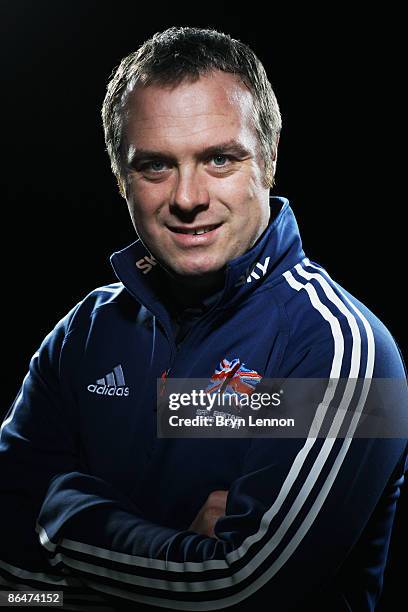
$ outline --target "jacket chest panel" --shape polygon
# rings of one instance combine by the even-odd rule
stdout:
[[[221,313],[211,319],[199,321],[189,332],[176,353],[169,375],[173,377],[210,378],[223,360],[231,362],[236,358],[247,368],[255,371],[264,376],[272,377],[279,361],[279,357],[286,343],[286,334],[282,328],[278,307],[273,304],[268,304],[268,316],[265,316],[265,303],[259,300],[245,305],[231,315],[227,313]]]
[[[92,474],[105,478],[128,492],[133,489],[137,478],[148,459],[148,452],[156,436],[156,383],[170,358],[170,348],[167,341],[160,332],[156,333],[154,347],[152,341],[152,330],[137,325],[118,327],[113,330],[105,326],[99,335],[96,329],[87,342],[75,384],[75,394],[77,399],[80,437],[84,462]]]

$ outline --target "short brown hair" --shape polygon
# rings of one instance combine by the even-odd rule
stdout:
[[[214,30],[189,27],[173,27],[155,34],[140,46],[138,50],[125,57],[113,72],[102,107],[102,115],[106,146],[111,162],[112,170],[118,181],[121,194],[125,196],[123,185],[126,179],[122,158],[123,143],[124,110],[129,95],[137,84],[145,85],[156,84],[163,85],[180,83],[187,79],[196,80],[202,75],[215,70],[236,74],[250,90],[253,96],[253,115],[255,128],[259,139],[264,166],[264,179],[266,187],[272,187],[274,180],[273,163],[276,153],[278,138],[281,128],[281,117],[277,100],[262,64],[255,54],[248,46],[226,34]]]

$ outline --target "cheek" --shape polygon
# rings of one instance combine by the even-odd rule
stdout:
[[[215,196],[224,201],[226,205],[230,205],[233,207],[239,206],[243,208],[251,202],[257,195],[259,187],[257,179],[252,173],[246,169],[242,169],[227,177],[213,181],[211,187],[211,191]]]
[[[130,183],[130,192],[131,198],[137,205],[137,206],[148,214],[154,210],[163,199],[166,193],[168,193],[168,187],[166,187],[166,182],[160,183],[152,183],[145,180],[141,177],[133,177]]]
[[[132,189],[131,195],[128,201],[128,205],[132,218],[136,220],[139,226],[141,224],[145,226],[150,224],[155,218],[160,207],[160,201],[157,197],[155,190],[143,188]]]

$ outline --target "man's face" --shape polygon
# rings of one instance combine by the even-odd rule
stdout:
[[[155,85],[135,88],[128,102],[129,117],[125,133],[126,153],[125,162],[128,170],[127,201],[134,226],[143,243],[165,268],[183,277],[209,277],[223,268],[227,262],[248,250],[266,228],[269,218],[269,190],[263,185],[263,166],[258,138],[252,120],[252,94],[233,74],[216,71],[200,78],[195,82],[186,82],[172,87]]]

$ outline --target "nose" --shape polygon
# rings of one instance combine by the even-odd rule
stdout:
[[[205,182],[205,177],[200,175],[199,169],[192,167],[179,168],[177,182],[172,203],[172,208],[186,214],[197,212],[197,209],[207,208],[209,204],[209,194]]]

